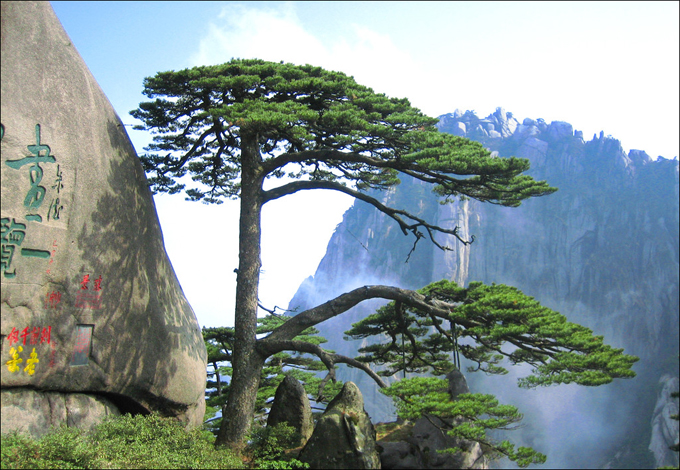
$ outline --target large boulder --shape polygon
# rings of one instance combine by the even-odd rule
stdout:
[[[357,386],[351,382],[346,382],[341,391],[328,405],[325,412],[318,421],[311,437],[301,452],[299,458],[303,462],[308,463],[311,468],[336,469],[380,469],[380,459],[376,444],[376,433],[368,415],[364,409],[363,398]]]
[[[12,424],[12,429],[39,437],[45,434],[52,428],[65,424],[70,427],[77,427],[84,430],[89,430],[108,416],[120,415],[120,409],[109,400],[100,396],[78,393],[40,392],[20,388],[16,389],[1,390],[3,428],[7,422]],[[31,419],[26,418],[31,415]]]
[[[197,318],[185,298],[165,251],[161,230],[145,177],[122,123],[64,31],[48,2],[2,2],[1,182],[2,256],[1,272],[2,432],[18,428],[33,430],[61,422],[76,402],[82,416],[103,416],[114,411],[158,412],[198,426],[202,421],[205,407],[206,352]],[[55,402],[55,392],[65,403],[55,407],[44,405]]]
[[[304,445],[312,434],[314,427],[310,403],[303,385],[293,377],[287,375],[277,388],[273,404],[270,411],[267,422],[267,426],[276,426],[277,424],[284,423],[292,427],[300,434],[301,438],[300,445]]]

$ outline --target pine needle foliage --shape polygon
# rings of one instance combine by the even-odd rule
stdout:
[[[638,359],[606,344],[588,328],[568,321],[564,316],[542,305],[516,288],[500,284],[487,285],[472,281],[466,289],[447,279],[428,284],[405,302],[395,300],[353,325],[345,334],[347,339],[377,338],[377,342],[360,349],[359,362],[385,366],[379,374],[383,376],[405,373],[442,375],[460,368],[460,355],[472,363],[467,372],[481,371],[491,374],[508,374],[503,361],[513,365],[525,363],[533,366],[531,375],[518,379],[518,385],[525,388],[572,383],[588,386],[600,386],[618,378],[631,378],[635,376],[632,366]],[[488,430],[509,430],[523,418],[514,406],[500,405],[494,395],[476,394],[460,394],[454,399],[449,394],[447,381],[434,377],[418,377],[398,381],[380,391],[393,398],[400,418],[414,420],[426,416],[441,418],[438,425],[450,436],[477,442],[522,466],[546,462],[546,456],[528,447],[515,448],[509,441],[493,442],[487,435]],[[446,452],[461,452],[461,448],[453,447]]]
[[[327,370],[322,362],[314,357],[304,353],[283,351],[273,355],[268,358],[262,371],[257,396],[255,416],[261,419],[266,418],[273,403],[272,400],[279,385],[288,374],[303,384],[308,395],[315,397],[318,403],[328,404],[342,388],[342,382],[325,381],[321,390],[319,388],[323,380],[316,372]],[[208,352],[208,363],[213,365],[214,370],[209,374],[207,388],[213,390],[207,393],[207,405],[213,409],[212,415],[225,404],[229,393],[229,381],[222,381],[223,378],[231,378],[233,371],[230,365],[234,343],[234,327],[217,327],[215,328],[203,328],[203,334]],[[266,335],[287,321],[290,317],[270,314],[258,319],[257,334]],[[316,328],[310,327],[297,336],[293,340],[318,345],[326,343],[327,339],[319,335]],[[218,388],[218,378],[221,384]]]
[[[240,197],[243,136],[258,135],[257,147],[263,158],[263,170],[267,178],[287,177],[308,182],[305,186],[291,186],[270,191],[269,197],[273,199],[298,188],[312,188],[309,182],[349,184],[358,190],[390,188],[399,182],[399,171],[432,183],[437,193],[446,197],[462,196],[509,206],[519,205],[522,199],[552,193],[555,189],[520,174],[530,168],[527,159],[493,158],[481,144],[459,137],[438,132],[434,126],[438,120],[423,114],[406,99],[391,98],[358,84],[351,76],[309,65],[268,62],[256,59],[235,59],[225,64],[158,73],[145,79],[143,94],[152,100],[140,104],[130,115],[144,122],[134,128],[155,133],[153,142],[140,157],[154,191],[174,194],[184,190],[189,199],[212,203]],[[188,175],[197,184],[190,188],[178,180]]]
[[[485,285],[479,282],[472,282],[466,289],[451,281],[442,280],[431,284],[420,290],[428,302],[448,309],[448,315],[438,314],[434,311],[402,306],[397,302],[391,302],[363,320],[354,324],[345,334],[351,339],[360,339],[384,334],[390,340],[361,348],[358,360],[387,366],[380,374],[388,377],[399,372],[444,374],[455,368],[452,356],[458,353],[475,365],[468,367],[468,372],[481,371],[491,374],[507,374],[507,369],[500,363],[505,359],[512,365],[524,363],[534,366],[529,376],[519,379],[518,385],[525,388],[572,383],[588,386],[596,386],[609,383],[616,378],[631,378],[635,376],[632,366],[640,358],[624,354],[622,349],[611,347],[586,327],[567,321],[566,317],[542,305],[516,288],[500,284]]]
[[[431,377],[418,377],[399,381],[380,391],[393,398],[400,418],[414,421],[424,416],[440,418],[435,421],[449,436],[482,444],[488,449],[509,459],[522,468],[532,464],[540,464],[546,462],[546,456],[528,447],[520,447],[515,450],[515,445],[508,441],[494,442],[487,435],[488,430],[511,430],[523,417],[513,405],[501,405],[493,395],[474,393],[459,394],[454,401],[449,396],[447,380]],[[450,453],[464,452],[461,447],[453,447],[444,450]]]

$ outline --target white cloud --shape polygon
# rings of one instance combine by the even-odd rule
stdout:
[[[410,98],[415,107],[418,94],[432,93],[419,87],[413,87],[413,83],[427,83],[425,72],[407,52],[397,47],[388,35],[378,33],[364,26],[353,24],[345,28],[346,33],[324,43],[305,29],[291,4],[285,3],[274,9],[255,9],[237,5],[226,6],[215,21],[209,24],[207,33],[200,43],[200,48],[191,61],[196,65],[203,65],[223,63],[234,58],[257,58],[270,61],[283,61],[299,64],[310,64],[345,73],[354,77],[358,83],[371,87],[377,92],[400,98],[406,97],[405,90],[412,91]]]
[[[286,3],[275,9],[253,9],[238,5],[230,5],[224,8],[216,20],[209,24],[206,36],[201,40],[199,51],[191,60],[196,65],[204,65],[224,63],[234,58],[257,58],[270,61],[284,61],[299,64],[312,63],[309,58],[324,57],[325,49],[319,41],[302,27],[291,5]]]
[[[346,36],[338,38],[337,42],[330,45],[330,52],[323,61],[327,63],[326,67],[342,71],[354,77],[358,83],[372,87],[374,91],[398,98],[408,97],[415,107],[421,107],[426,101],[425,97],[432,94],[432,90],[425,85],[432,80],[427,79],[425,68],[414,59],[409,53],[395,45],[390,36],[373,31],[367,27],[354,24],[349,28]],[[421,85],[415,87],[416,82]]]

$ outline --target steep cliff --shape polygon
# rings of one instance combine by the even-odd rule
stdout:
[[[441,206],[424,185],[408,180],[380,197],[445,226],[459,226],[463,238],[474,234],[477,241],[468,246],[448,240],[455,250],[444,253],[422,240],[410,256],[414,239],[405,237],[391,221],[362,202],[356,202],[344,215],[316,272],[300,288],[289,306],[306,308],[354,287],[377,283],[417,288],[444,277],[463,284],[476,280],[514,285],[553,309],[605,336],[609,343],[641,358],[635,369],[639,377],[592,389],[567,386],[531,391],[519,390],[514,384],[521,370],[500,378],[468,374],[471,391],[495,393],[502,401],[517,405],[525,414],[525,427],[510,438],[548,454],[548,467],[647,467],[678,457],[663,450],[668,428],[658,424],[660,410],[667,410],[668,393],[660,394],[661,388],[678,375],[678,160],[652,159],[643,151],[625,152],[617,139],[601,134],[588,141],[568,123],[526,119],[521,123],[500,108],[482,120],[472,112],[448,114],[440,117],[440,130],[477,140],[499,155],[529,158],[532,165],[531,175],[559,188],[554,195],[525,202],[520,208],[509,209],[471,201]],[[377,304],[362,305],[319,328],[330,341],[328,347],[344,354],[355,354],[361,342],[343,342],[340,333],[374,309]],[[374,420],[388,420],[394,415],[390,405],[370,380],[351,368],[338,375],[344,380],[352,380],[363,390],[367,410]]]

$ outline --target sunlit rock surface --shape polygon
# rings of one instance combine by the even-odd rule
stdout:
[[[267,426],[275,426],[278,424],[284,423],[296,430],[301,436],[300,445],[304,445],[312,434],[314,427],[311,406],[303,385],[296,379],[290,375],[286,375],[277,388],[275,394],[274,401],[267,420]]]
[[[361,392],[353,382],[346,382],[340,392],[328,405],[325,411],[317,422],[313,433],[302,450],[299,457],[301,461],[309,464],[310,468],[337,469],[381,469],[379,453],[376,444],[376,433],[372,423],[364,409],[364,402]]]
[[[497,395],[500,401],[518,406],[525,415],[526,426],[506,436],[519,445],[529,445],[549,456],[546,465],[569,468],[606,466],[635,468],[656,467],[666,458],[649,450],[659,381],[662,376],[678,377],[678,161],[660,158],[654,162],[642,150],[624,151],[619,140],[601,133],[588,141],[570,124],[525,118],[521,122],[501,109],[481,120],[472,112],[456,112],[440,117],[440,130],[478,140],[500,156],[527,157],[532,163],[531,175],[559,188],[553,195],[524,202],[520,208],[503,208],[472,201],[441,207],[422,184],[406,179],[396,189],[377,195],[384,203],[400,205],[444,227],[459,226],[462,237],[476,236],[475,242],[468,247],[442,236],[437,240],[449,243],[453,250],[444,253],[422,239],[412,253],[413,237],[405,237],[394,222],[359,200],[344,215],[314,276],[304,281],[289,307],[310,307],[348,290],[366,284],[388,284],[415,289],[445,277],[463,284],[474,281],[503,283],[516,286],[545,305],[605,336],[608,343],[642,359],[633,367],[639,377],[594,388],[563,386],[529,391],[516,388],[516,379],[531,372],[528,368],[514,370],[505,377],[466,374],[473,390]],[[351,356],[367,341],[344,342],[338,335],[381,304],[375,302],[359,307],[318,327],[329,342],[326,347]],[[342,369],[338,378],[354,381],[362,389],[369,414],[375,422],[394,420],[394,409],[369,378],[355,369]]]
[[[2,2],[2,137],[1,144],[2,292],[1,297],[2,391],[2,431],[25,429],[37,434],[48,430],[49,425],[69,421],[63,417],[76,413],[93,417],[124,411],[141,412],[158,411],[198,426],[203,421],[206,353],[197,319],[185,298],[165,252],[161,230],[143,171],[121,122],[58,21],[48,2]]]

